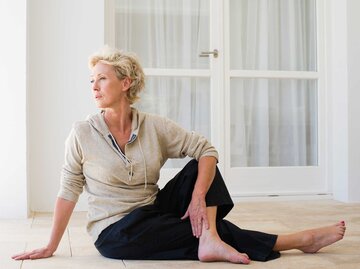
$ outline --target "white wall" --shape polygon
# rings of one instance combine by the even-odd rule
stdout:
[[[348,30],[348,87],[349,91],[348,96],[348,112],[349,118],[348,122],[349,130],[348,134],[349,146],[349,201],[360,201],[360,139],[360,77],[360,18],[359,14],[360,10],[360,1],[356,0],[348,0],[347,14]]]
[[[103,0],[94,0],[90,1],[84,0],[31,0],[29,4],[29,96],[28,100],[29,110],[29,127],[28,131],[29,145],[29,172],[31,209],[38,211],[52,211],[59,187],[60,173],[63,162],[64,152],[64,142],[74,121],[85,119],[87,115],[96,111],[91,92],[90,82],[90,72],[87,65],[88,56],[103,46],[104,38],[104,13]],[[81,210],[84,198],[79,204]]]
[[[328,83],[329,97],[329,128],[328,132],[329,138],[329,176],[332,180],[333,184],[333,193],[335,199],[347,202],[360,202],[360,167],[359,163],[360,155],[360,123],[359,121],[360,109],[359,103],[360,97],[359,89],[360,85],[359,75],[360,71],[360,65],[359,61],[360,57],[359,49],[360,43],[360,19],[359,15],[360,7],[360,2],[356,0],[332,0],[327,2],[328,4],[330,17],[328,23],[328,28],[329,32],[328,39],[328,57],[329,63],[332,67],[329,71]]]
[[[327,82],[328,110],[328,128],[327,132],[328,136],[328,176],[333,184],[332,188],[335,199],[346,201],[348,198],[348,123],[347,119],[348,117],[348,91],[347,68],[347,23],[346,19],[347,13],[347,8],[346,1],[340,0],[332,0],[327,2],[327,13],[328,17],[327,26],[327,47],[328,77]]]
[[[1,169],[0,184],[0,218],[12,218],[25,217],[27,214],[27,189],[26,166],[26,0],[0,0],[0,31],[1,35],[0,50],[1,97],[0,114],[1,129],[0,136],[0,165]]]

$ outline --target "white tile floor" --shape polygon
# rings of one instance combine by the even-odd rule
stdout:
[[[347,230],[345,238],[341,241],[320,251],[316,254],[304,254],[298,251],[283,252],[280,259],[264,263],[253,262],[247,267],[264,269],[269,268],[279,269],[294,268],[329,269],[333,268],[360,269],[360,204],[346,204],[329,200],[303,201],[275,201],[267,202],[245,202],[237,203],[227,219],[244,228],[274,233],[286,233],[309,228],[331,224],[344,219],[347,224]],[[0,220],[0,269],[30,269],[85,268],[89,269],[96,268],[129,268],[133,269],[144,268],[151,269],[174,268],[236,268],[240,266],[226,263],[202,263],[195,261],[142,261],[114,260],[105,258],[99,255],[85,229],[86,221],[84,212],[78,212],[73,214],[67,230],[54,257],[47,259],[31,261],[14,261],[9,257],[16,253],[40,247],[47,242],[50,232],[52,218],[51,214],[35,213],[32,218],[25,220]]]

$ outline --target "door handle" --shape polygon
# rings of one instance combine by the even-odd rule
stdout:
[[[218,57],[218,51],[219,50],[215,49],[212,51],[205,51],[200,53],[199,56],[200,57],[210,57],[208,56],[213,55],[215,59],[216,58]]]

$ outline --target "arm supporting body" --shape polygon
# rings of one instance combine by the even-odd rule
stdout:
[[[76,203],[71,201],[66,200],[62,198],[57,198],[55,206],[52,229],[51,232],[50,239],[48,243],[45,247],[41,248],[15,255],[12,258],[16,260],[33,259],[37,259],[51,257],[58,247],[62,237],[64,233],[73,211]]]

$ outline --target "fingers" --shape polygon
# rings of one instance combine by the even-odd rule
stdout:
[[[198,237],[198,228],[197,224],[198,222],[197,218],[193,217],[192,216],[191,218],[190,215],[189,208],[184,215],[185,216],[181,217],[181,220],[184,220],[190,216],[190,222],[192,227],[192,231],[194,236]]]
[[[197,237],[201,236],[201,229],[202,223],[201,218],[193,217],[189,215],[191,214],[187,214],[187,217],[186,215],[182,218],[181,218],[182,220],[188,217],[190,217],[190,222],[192,230],[193,236]]]
[[[13,259],[16,259],[17,257],[21,255],[22,254],[16,254],[10,257]]]
[[[203,228],[208,229],[209,229],[209,225],[208,220],[206,215],[204,216],[203,216],[195,218],[192,219],[191,222],[192,227],[193,235],[198,238],[202,235],[203,229]]]
[[[47,257],[46,256],[42,254],[44,253],[36,253],[34,254],[29,256],[29,258],[33,260],[34,259],[38,259]]]
[[[193,220],[192,218],[192,227],[193,235],[198,238],[201,236],[201,219],[194,218]]]
[[[49,252],[44,249],[38,249],[30,252],[26,252],[12,256],[13,259],[16,260],[37,259],[44,258],[46,258],[52,256],[52,253]]]
[[[190,216],[189,210],[188,209],[183,217],[181,217],[181,220],[183,220],[187,218],[190,217],[190,223],[191,223],[192,231],[194,236],[198,238],[199,237],[201,236],[202,226],[202,221],[200,216],[200,218],[196,217],[191,217]]]
[[[183,220],[189,217],[189,211],[188,209],[183,217],[181,217],[181,220]]]
[[[206,205],[205,200],[199,199],[192,199],[187,210],[181,220],[183,220],[189,217],[193,234],[195,237],[199,238],[202,234],[203,228],[208,229],[209,229],[209,225],[207,216]]]
[[[12,255],[12,259],[17,260],[21,260],[30,259],[30,255],[34,252],[25,252],[23,253],[14,255],[13,257]]]
[[[201,236],[202,232],[203,221],[201,218],[199,221],[198,219],[197,226],[197,232],[196,237],[199,238]]]

